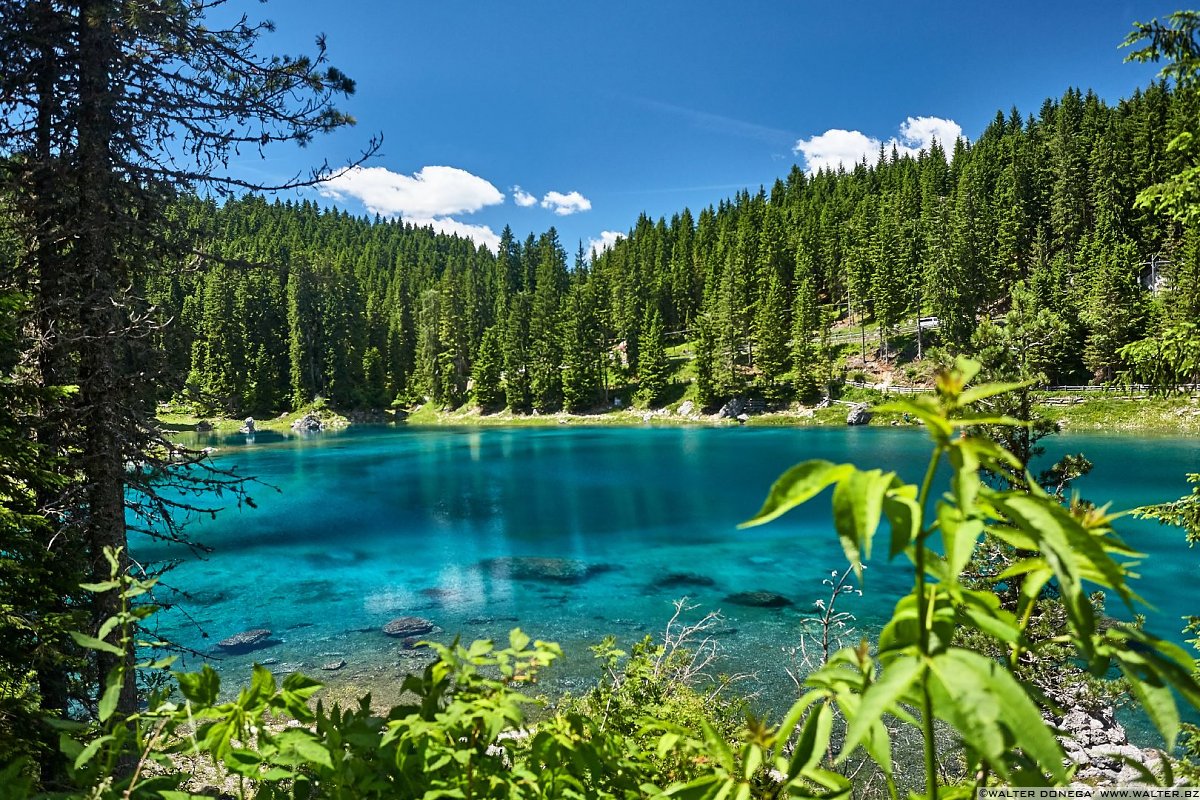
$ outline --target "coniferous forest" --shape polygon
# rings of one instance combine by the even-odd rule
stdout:
[[[1200,162],[1193,145],[1200,111],[1200,11],[1133,25],[1131,59],[1163,63],[1162,80],[1114,106],[1075,88],[1031,114],[1003,110],[975,140],[938,143],[915,156],[886,149],[850,170],[787,173],[772,186],[658,220],[644,216],[602,253],[543,234],[504,231],[497,252],[396,219],[369,219],[260,193],[314,188],[336,170],[327,163],[280,185],[256,184],[229,171],[235,156],[330,134],[355,122],[340,106],[356,83],[329,62],[323,35],[310,55],[269,55],[261,40],[274,26],[226,13],[225,0],[0,0],[0,796],[118,800],[241,798],[958,798],[998,786],[1070,786],[1080,778],[1135,779],[1167,789],[1200,781],[1200,673],[1193,652],[1148,630],[1135,586],[1140,555],[1117,535],[1122,516],[1068,494],[1089,463],[1075,455],[1034,476],[1037,441],[1058,427],[1031,408],[1031,384],[1140,383],[1164,394],[1200,382]],[[790,676],[788,707],[758,712],[755,674],[721,675],[716,610],[694,622],[685,596],[659,638],[640,623],[587,612],[596,676],[549,701],[536,681],[563,649],[505,625],[505,639],[459,640],[486,625],[530,621],[560,632],[569,593],[594,576],[621,578],[593,596],[718,587],[715,576],[666,570],[705,551],[731,563],[727,518],[707,551],[692,548],[714,511],[703,493],[672,494],[677,474],[617,502],[698,512],[669,533],[652,524],[614,534],[612,564],[586,551],[580,527],[534,531],[561,498],[525,490],[537,478],[593,466],[587,450],[510,479],[522,508],[509,529],[491,495],[459,501],[503,466],[471,442],[474,479],[458,482],[450,447],[423,463],[398,446],[407,472],[371,474],[363,494],[381,494],[387,475],[456,493],[445,507],[430,494],[386,507],[387,530],[358,537],[378,521],[348,500],[306,541],[278,506],[229,539],[261,573],[213,569],[195,522],[254,504],[252,479],[198,438],[174,437],[161,418],[172,405],[208,415],[269,415],[327,404],[344,411],[435,405],[530,413],[603,410],[620,399],[655,408],[688,398],[709,409],[737,396],[781,405],[836,393],[845,371],[888,363],[931,390],[892,406],[923,426],[930,455],[920,484],[895,471],[811,459],[782,473],[744,529],[770,523],[831,488],[831,514],[741,560],[745,580],[797,580],[793,567],[823,535],[838,561],[807,608],[765,589],[719,594],[747,610],[743,625],[796,632],[791,664],[762,667]],[[359,674],[395,689],[396,704],[382,709],[363,691],[343,703],[299,667],[333,676],[364,640],[378,645],[387,663]],[[867,643],[838,597],[860,595],[865,562],[898,561]],[[1136,512],[1200,535],[1200,489]],[[1135,701],[1158,752],[1131,747],[1111,707]],[[304,664],[257,658],[275,642],[267,625],[315,649]],[[220,607],[256,625],[211,638],[197,609]],[[165,603],[200,632],[192,649],[157,625]],[[467,594],[462,626],[415,617]],[[635,538],[672,546],[641,565],[653,583],[635,582]],[[296,442],[254,442],[252,419],[234,446],[275,457]],[[415,551],[424,538],[463,560],[441,571]],[[290,490],[326,501],[333,494],[300,468]],[[374,595],[346,569],[383,561]],[[249,676],[220,674],[207,660],[241,655]],[[212,591],[171,582],[201,562]],[[1105,714],[1105,742],[1127,750],[1080,750]],[[496,614],[517,596],[546,617]],[[564,501],[575,518],[626,515]],[[617,466],[602,477],[622,493],[634,481]],[[271,606],[294,606],[297,624],[276,625]],[[381,146],[370,138],[345,167],[366,163]],[[462,541],[477,528],[493,542],[487,554]],[[362,438],[426,434],[380,427]],[[458,526],[459,505],[481,509]],[[609,623],[640,640],[620,644]],[[259,592],[268,573],[281,593]],[[439,570],[455,587],[430,586]]]
[[[1200,231],[1133,205],[1138,192],[1179,171],[1185,158],[1167,146],[1200,112],[1194,95],[1157,83],[1113,106],[1077,89],[1044,103],[1036,115],[1001,112],[976,141],[936,145],[916,157],[884,151],[850,171],[806,173],[795,167],[771,187],[655,221],[643,215],[613,247],[596,254],[560,241],[555,230],[521,236],[505,228],[497,254],[464,240],[390,220],[358,218],[316,205],[248,197],[221,205],[203,200],[182,201],[176,209],[214,257],[150,276],[146,295],[164,317],[180,320],[163,335],[175,392],[211,411],[266,413],[299,407],[321,396],[338,408],[376,408],[430,400],[447,408],[474,401],[490,409],[584,411],[599,406],[609,386],[634,385],[651,406],[661,399],[663,345],[689,341],[699,401],[708,406],[747,391],[773,399],[813,396],[831,380],[828,330],[861,332],[866,357],[893,356],[898,335],[913,339],[918,315],[937,318],[922,341],[952,353],[974,353],[986,345],[988,321],[1002,317],[1017,299],[1053,333],[1041,373],[1050,384],[1139,380],[1143,366],[1121,348],[1200,317]]]

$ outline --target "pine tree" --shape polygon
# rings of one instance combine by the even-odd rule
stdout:
[[[564,303],[561,344],[562,362],[563,404],[566,410],[575,413],[585,410],[596,402],[601,380],[603,336],[597,313],[597,301],[591,284],[579,282],[571,286]]]
[[[641,356],[639,364],[637,400],[652,408],[661,402],[667,389],[669,377],[669,361],[667,357],[661,316],[657,309],[650,309],[643,324],[639,345]]]
[[[795,375],[794,388],[797,396],[803,398],[810,396],[816,391],[819,381],[819,368],[817,347],[813,340],[819,326],[821,317],[813,277],[808,274],[804,274],[798,269],[796,290],[792,313],[792,359]]]
[[[525,292],[520,292],[513,297],[509,307],[509,313],[505,328],[503,348],[505,377],[504,384],[508,406],[515,412],[522,413],[529,411],[532,406],[532,395],[530,361],[530,295]]]
[[[482,409],[486,411],[495,409],[505,405],[505,394],[502,385],[503,354],[501,344],[501,334],[497,325],[487,328],[484,332],[472,371],[473,390],[476,401]]]
[[[759,303],[754,322],[754,336],[756,344],[756,366],[760,380],[766,385],[768,395],[779,397],[778,381],[789,367],[787,306],[782,280],[773,272],[768,275],[766,292]]]
[[[707,316],[701,315],[694,324],[695,336],[694,344],[695,350],[694,368],[698,402],[702,408],[710,407],[718,398],[715,374],[715,338],[712,331],[712,325]]]
[[[555,229],[551,228],[539,241],[537,248],[539,256],[530,322],[531,352],[531,391],[534,408],[542,412],[553,411],[561,407],[563,399],[560,341],[560,302],[567,285],[566,255],[559,243]]]

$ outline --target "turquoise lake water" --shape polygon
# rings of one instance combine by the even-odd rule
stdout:
[[[755,513],[776,476],[800,460],[822,458],[897,471],[908,480],[918,481],[928,460],[927,438],[919,430],[867,428],[562,428],[438,429],[364,427],[289,439],[261,432],[251,444],[244,436],[199,438],[196,444],[217,446],[219,463],[264,482],[251,490],[257,508],[231,509],[191,524],[190,535],[216,550],[203,560],[157,544],[133,545],[139,559],[185,558],[164,580],[193,594],[183,607],[159,615],[161,630],[183,646],[208,654],[231,680],[242,681],[254,660],[357,685],[381,685],[395,680],[426,657],[381,634],[380,626],[400,615],[426,616],[442,629],[433,639],[503,638],[512,626],[563,645],[570,657],[552,672],[561,688],[583,687],[597,676],[587,647],[611,633],[624,645],[663,628],[672,612],[671,600],[687,594],[697,611],[721,610],[722,671],[756,671],[753,687],[772,705],[792,695],[785,667],[814,600],[827,594],[820,582],[846,563],[831,528],[828,494],[764,527],[739,532],[734,526]],[[1188,490],[1183,473],[1200,471],[1200,439],[1073,435],[1056,437],[1049,454],[1083,451],[1097,466],[1077,487],[1084,496],[1120,509],[1177,498]],[[1127,519],[1118,527],[1132,545],[1149,555],[1138,590],[1158,609],[1149,612],[1153,631],[1179,639],[1179,616],[1200,612],[1200,595],[1194,588],[1200,553],[1188,549],[1179,530]],[[878,561],[868,567],[863,597],[843,598],[840,608],[855,613],[859,630],[872,634],[910,583],[908,564]],[[570,559],[593,570],[575,582],[514,578],[490,559],[528,556]],[[273,630],[271,647],[230,657],[216,649],[215,641],[251,627]],[[732,593],[758,590],[777,592],[795,601],[788,609],[741,607],[725,599]],[[692,573],[691,583],[661,584],[671,573]],[[321,673],[320,665],[343,660],[347,666],[335,673]]]

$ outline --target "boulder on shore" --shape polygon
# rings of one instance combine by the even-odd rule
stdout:
[[[852,426],[868,424],[873,415],[867,404],[861,403],[852,407],[847,416],[846,424]]]
[[[304,415],[291,424],[292,429],[299,431],[321,431],[324,427],[324,423],[315,413],[309,412]]]
[[[794,605],[789,598],[774,592],[759,590],[733,593],[724,598],[726,602],[744,606],[766,608],[779,608]]]
[[[272,631],[268,629],[253,629],[241,632],[220,641],[217,646],[227,651],[236,653],[247,652],[267,646],[268,641]]]
[[[1061,714],[1043,709],[1043,718],[1062,734],[1057,737],[1068,759],[1078,767],[1075,779],[1096,786],[1123,786],[1140,780],[1140,772],[1133,764],[1140,764],[1153,772],[1161,765],[1161,757],[1156,750],[1144,750],[1130,743],[1124,728],[1115,718],[1115,713],[1112,707],[1095,703],[1088,695],[1085,688],[1054,688],[1048,693],[1051,700],[1062,710]]]
[[[695,408],[694,402],[690,400],[685,400],[679,407],[677,411],[678,415],[683,416],[689,416],[694,412]]]
[[[254,417],[247,417],[244,422],[243,426],[240,428],[240,432],[244,434],[253,435],[256,431]]]
[[[733,398],[723,405],[716,415],[719,420],[724,418],[735,419],[745,412],[746,408],[746,403],[744,399],[740,398]]]
[[[383,626],[382,631],[389,636],[403,638],[425,635],[434,631],[435,627],[434,623],[427,619],[418,617],[407,616],[394,619]]]

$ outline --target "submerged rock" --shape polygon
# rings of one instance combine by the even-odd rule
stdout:
[[[611,567],[604,565],[591,565],[581,561],[554,557],[514,557],[510,556],[487,559],[481,562],[481,567],[494,577],[521,580],[563,583],[579,583],[600,572],[608,571]]]
[[[338,660],[329,662],[321,666],[321,669],[325,671],[336,671],[341,669],[346,666],[346,662],[343,658]]]
[[[435,627],[434,623],[427,619],[419,617],[407,616],[394,619],[383,626],[382,631],[388,636],[404,638],[431,633]]]
[[[247,652],[267,646],[268,641],[272,631],[268,629],[253,629],[238,633],[220,641],[217,646],[229,652]]]
[[[713,587],[717,582],[712,578],[702,574],[691,572],[670,572],[658,579],[655,583],[658,587],[667,588],[672,588],[692,586],[701,587]]]
[[[774,592],[760,590],[733,593],[725,597],[724,600],[737,605],[766,608],[779,608],[794,605],[789,598]]]

